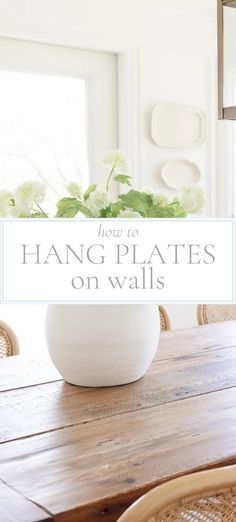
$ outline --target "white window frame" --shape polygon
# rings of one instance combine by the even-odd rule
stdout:
[[[142,153],[141,113],[140,72],[140,47],[137,45],[124,50],[117,50],[118,62],[117,75],[118,73],[118,127],[119,147],[126,152],[129,159],[129,164],[133,182],[135,186],[141,187],[143,178],[142,173],[143,168]]]

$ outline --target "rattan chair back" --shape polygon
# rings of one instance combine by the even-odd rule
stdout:
[[[232,304],[227,304],[223,305],[219,304],[205,304],[201,305],[198,305],[198,321],[199,325],[206,325],[206,324],[222,322],[227,321],[236,320],[236,305]]]
[[[7,356],[17,355],[19,352],[19,346],[17,338],[15,334],[8,324],[3,321],[0,321],[0,358],[9,357]]]
[[[157,487],[142,497],[136,502],[119,518],[118,522],[208,522],[236,522],[236,466],[228,466],[230,467],[196,473],[172,480],[164,484]]]

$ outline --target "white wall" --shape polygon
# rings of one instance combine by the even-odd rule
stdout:
[[[129,51],[138,57],[138,68],[134,73],[133,84],[136,88],[134,104],[132,99],[133,131],[136,136],[138,178],[140,185],[151,185],[157,188],[164,188],[160,180],[160,168],[167,159],[174,157],[187,158],[197,163],[202,173],[202,184],[207,190],[207,213],[210,217],[218,214],[215,207],[216,197],[216,26],[216,0],[39,0],[0,0],[0,35],[10,37],[113,52]],[[194,104],[202,108],[207,116],[207,136],[206,143],[198,149],[177,151],[158,148],[150,137],[150,118],[153,107],[160,101]],[[195,307],[177,308],[172,305],[170,309],[173,326],[188,324],[195,324]],[[131,112],[127,116],[131,128]],[[185,310],[180,317],[180,309]]]
[[[137,137],[139,157],[137,165],[139,183],[165,189],[160,177],[160,169],[165,161],[174,157],[186,158],[196,162],[202,172],[202,185],[207,188],[208,200],[207,211],[209,216],[214,214],[215,173],[216,165],[215,161],[216,93],[216,13],[214,0],[205,0],[201,2],[194,0],[90,0],[30,0],[0,0],[0,35],[65,45],[118,52],[137,49],[139,64],[137,83],[138,94],[135,108],[137,125],[141,127]],[[161,101],[193,104],[199,106],[206,112],[208,119],[206,143],[198,149],[177,151],[157,148],[150,135],[150,121],[152,109]]]

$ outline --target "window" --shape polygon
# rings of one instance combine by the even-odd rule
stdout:
[[[3,176],[8,177],[6,170],[15,178],[20,176],[15,172],[21,170],[21,176],[36,176],[37,172],[44,176],[52,177],[56,185],[63,176],[67,179],[78,171],[82,176],[85,182],[90,181],[102,182],[103,171],[99,166],[99,158],[106,150],[117,147],[117,60],[116,55],[109,53],[95,52],[65,47],[33,43],[4,38],[0,38],[0,155],[1,166],[4,161],[4,172],[0,171],[0,181],[2,186]],[[18,153],[18,159],[13,157]]]
[[[0,189],[13,188],[25,180],[40,179],[48,185],[49,202],[54,201],[65,193],[65,186],[68,182],[80,179],[86,188],[87,183],[96,182],[103,186],[105,174],[99,164],[99,159],[106,150],[117,147],[117,63],[116,56],[110,53],[95,52],[66,47],[40,44],[4,38],[0,38]],[[22,353],[36,353],[41,354],[47,350],[44,335],[45,305],[0,305],[0,317],[11,325],[18,336]]]

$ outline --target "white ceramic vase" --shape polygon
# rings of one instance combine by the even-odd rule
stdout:
[[[51,358],[57,369],[66,381],[76,385],[94,387],[114,386],[129,383],[137,380],[143,376],[148,369],[154,357],[158,345],[160,330],[160,321],[157,305],[142,304],[128,305],[117,304],[113,305],[49,305],[46,320],[46,336]]]

